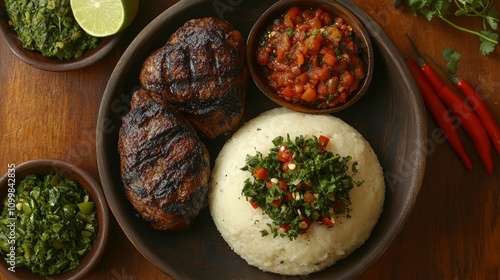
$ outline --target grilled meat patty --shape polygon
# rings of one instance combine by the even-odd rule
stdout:
[[[120,130],[118,146],[121,162],[121,177],[125,187],[126,196],[142,218],[150,223],[154,229],[176,231],[185,229],[198,214],[204,205],[209,182],[210,170],[209,153],[188,121],[160,97],[142,89],[134,93],[131,100],[131,110],[122,118],[122,126]]]
[[[227,136],[236,130],[243,120],[245,94],[246,94],[248,74],[244,62],[245,45],[241,34],[225,21],[215,18],[209,17],[190,20],[172,34],[165,46],[155,51],[145,60],[140,75],[141,84],[143,88],[160,93],[184,115],[201,134],[205,138],[214,139],[220,136]]]

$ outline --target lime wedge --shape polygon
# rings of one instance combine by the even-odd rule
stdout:
[[[104,37],[116,34],[128,27],[135,17],[136,16],[139,4],[139,0],[71,0],[70,2],[72,11],[76,21],[84,31],[93,36],[98,37]]]

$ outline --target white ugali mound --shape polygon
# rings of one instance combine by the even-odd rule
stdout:
[[[369,236],[381,213],[384,200],[385,188],[382,171],[376,155],[366,140],[354,129],[339,119],[332,116],[303,114],[286,109],[278,108],[269,111],[246,123],[225,145],[219,154],[212,172],[209,200],[211,214],[217,228],[225,240],[233,250],[250,264],[266,271],[286,275],[306,275],[323,269],[343,258],[364,243]],[[358,187],[354,187],[350,192],[351,202],[351,218],[340,216],[335,217],[336,224],[331,228],[314,224],[307,230],[308,239],[299,237],[294,240],[284,237],[268,235],[263,237],[260,231],[268,228],[267,223],[272,223],[269,217],[263,213],[261,209],[254,209],[241,193],[245,179],[251,177],[250,173],[239,169],[245,166],[245,155],[254,155],[259,150],[265,157],[273,145],[271,141],[278,136],[286,137],[288,133],[293,140],[297,135],[314,136],[324,135],[331,138],[327,149],[342,156],[351,156],[353,161],[358,161],[358,173],[354,176],[355,180],[363,179],[364,183]]]

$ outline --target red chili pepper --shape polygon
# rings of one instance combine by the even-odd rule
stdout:
[[[488,136],[485,131],[484,127],[479,119],[469,106],[454,92],[444,83],[436,73],[425,61],[420,55],[408,35],[407,36],[418,57],[418,63],[423,74],[441,99],[456,116],[460,125],[461,125],[473,141],[485,168],[488,173],[493,173],[493,163],[490,151],[490,142]]]
[[[464,129],[471,138],[488,173],[492,173],[493,169],[493,164],[490,149],[490,141],[481,122],[469,106],[454,92],[442,82],[437,74],[427,65],[421,68],[424,75],[436,91],[441,98],[458,118],[458,122]]]
[[[486,131],[493,143],[498,153],[500,154],[500,127],[498,123],[494,118],[487,106],[479,94],[467,81],[460,77],[451,75],[445,70],[431,57],[430,58],[441,70],[451,82],[455,84],[456,88],[460,90],[476,113],[483,125]]]
[[[416,81],[419,88],[425,104],[443,132],[446,136],[448,142],[460,158],[467,169],[472,171],[472,164],[463,146],[449,112],[432,88],[421,72],[417,64],[408,57],[406,61]]]

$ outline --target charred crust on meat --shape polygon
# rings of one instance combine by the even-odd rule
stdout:
[[[143,219],[150,222],[153,228],[163,230],[181,230],[188,226],[191,220],[195,218],[204,205],[204,198],[208,190],[208,184],[210,169],[208,152],[191,125],[172,106],[165,102],[154,93],[141,89],[133,94],[130,112],[123,117],[119,137],[119,150],[121,161],[121,175],[127,197]]]
[[[126,196],[143,220],[149,222],[154,229],[161,230],[177,231],[186,229],[206,204],[210,171],[210,161],[208,152],[202,140],[212,140],[223,137],[228,138],[243,122],[245,96],[247,88],[248,72],[244,64],[245,44],[242,35],[227,22],[216,18],[207,17],[188,21],[171,35],[164,46],[152,52],[143,63],[139,77],[141,88],[133,93],[129,111],[122,119],[118,142],[121,174]]]
[[[173,33],[163,47],[153,52],[145,61],[141,70],[140,79],[143,88],[159,93],[170,103],[174,105],[192,124],[204,140],[230,136],[241,124],[243,119],[245,97],[247,88],[248,73],[244,61],[244,53],[245,45],[241,33],[233,28],[228,22],[217,18],[207,17],[208,18],[193,19],[187,22]]]

